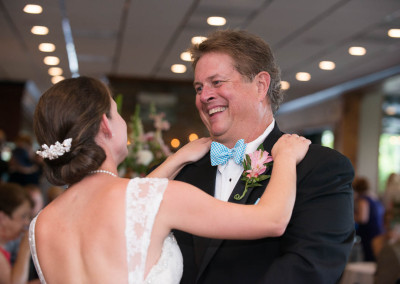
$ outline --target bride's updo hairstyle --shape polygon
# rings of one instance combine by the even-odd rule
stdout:
[[[103,113],[110,117],[111,99],[111,94],[108,88],[100,81],[92,78],[82,77],[62,80],[53,86],[42,95],[36,108],[34,116],[34,128],[35,134],[40,145],[47,144],[48,146],[53,145],[57,142],[63,143],[65,139],[72,138],[72,143],[70,151],[55,159],[51,160],[47,158],[44,159],[46,176],[51,183],[57,185],[71,185],[83,179],[90,171],[97,170],[104,161],[106,157],[105,151],[95,142],[95,137],[99,131]]]

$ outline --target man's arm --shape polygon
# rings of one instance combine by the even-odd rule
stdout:
[[[346,263],[353,243],[354,233],[353,200],[353,191],[351,185],[354,174],[351,164],[347,158],[336,152],[323,147],[310,146],[310,152],[298,167],[298,187],[297,198],[291,221],[285,233],[281,239],[281,246],[282,256],[276,259],[265,275],[261,283],[335,283],[339,280]]]

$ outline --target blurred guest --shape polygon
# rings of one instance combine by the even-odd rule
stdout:
[[[35,217],[44,206],[44,197],[42,192],[39,186],[33,184],[29,184],[24,187],[27,192],[31,198],[34,204],[34,206],[32,209],[32,217]]]
[[[392,209],[395,203],[399,203],[400,205],[400,175],[396,173],[391,173],[388,178],[383,196],[383,203],[386,209]]]
[[[363,249],[364,257],[364,261],[376,261],[372,250],[371,242],[373,238],[383,233],[384,230],[383,225],[384,208],[380,201],[374,196],[370,190],[369,181],[363,177],[357,177],[353,182],[353,188],[355,192],[355,212],[354,216],[357,227],[356,231],[357,235],[361,237],[361,241]]]
[[[30,136],[26,135],[19,135],[15,142],[16,148],[12,152],[12,156],[9,162],[9,182],[13,182],[22,185],[34,184],[38,185],[41,172],[41,168],[32,148],[32,140]]]
[[[7,162],[3,160],[2,156],[3,150],[3,148],[6,142],[6,136],[3,130],[0,129],[0,183],[3,182],[3,177],[8,171],[8,164]]]
[[[375,277],[375,284],[396,284],[400,283],[400,240],[392,244],[387,243],[382,250],[377,258],[377,267]]]
[[[399,216],[394,217],[394,211],[391,209],[387,209],[383,217],[384,231],[383,233],[373,238],[371,243],[373,252],[376,259],[386,244],[393,244],[400,240],[399,221]]]
[[[24,187],[24,189],[29,196],[32,201],[33,206],[30,214],[31,218],[35,217],[40,211],[44,206],[44,200],[43,195],[40,188],[36,185],[31,184]],[[17,239],[10,242],[6,244],[6,250],[11,253],[11,263],[14,264],[17,258],[21,241],[21,237]],[[39,279],[35,268],[33,262],[32,258],[30,258],[29,271],[29,275],[28,279],[31,280]]]
[[[27,193],[20,185],[9,183],[0,184],[0,268],[0,283],[26,283],[28,279],[30,252],[28,238],[27,228],[31,219],[30,215],[33,203]],[[5,244],[20,237],[22,234],[22,237],[17,258],[13,266],[11,266],[10,253],[5,250]]]

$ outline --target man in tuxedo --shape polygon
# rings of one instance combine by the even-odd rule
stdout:
[[[354,175],[352,166],[347,158],[335,151],[318,145],[311,145],[308,153],[303,161],[297,166],[297,196],[291,220],[282,237],[244,241],[207,239],[176,231],[175,235],[182,252],[184,260],[184,273],[181,283],[281,283],[335,283],[340,279],[352,246],[354,234],[353,202],[351,183]],[[250,188],[241,200],[236,200],[234,196],[243,194],[245,183],[240,178],[244,168],[235,157],[235,153],[242,152],[234,148],[238,140],[244,139],[246,154],[254,152],[260,144],[270,153],[274,144],[282,134],[273,116],[283,98],[280,89],[280,73],[269,46],[260,38],[244,31],[225,30],[213,32],[203,43],[191,47],[195,77],[196,105],[203,122],[208,129],[213,140],[231,149],[234,157],[217,165],[211,165],[211,160],[221,160],[208,154],[197,162],[186,166],[175,179],[190,183],[221,200],[243,204],[255,204],[264,191],[268,183],[268,179],[261,182],[261,186]],[[270,169],[264,174],[270,174]]]

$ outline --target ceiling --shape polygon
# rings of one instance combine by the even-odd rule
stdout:
[[[0,0],[0,80],[31,82],[31,90],[36,90],[39,94],[52,85],[47,66],[42,62],[46,54],[38,50],[38,45],[44,41],[56,44],[56,50],[51,54],[60,57],[59,65],[67,78],[71,76],[62,25],[62,18],[69,20],[79,66],[79,74],[101,78],[108,76],[139,77],[154,79],[191,80],[193,75],[189,63],[181,60],[179,55],[189,46],[191,37],[199,35],[205,36],[215,28],[208,25],[205,20],[210,16],[224,16],[228,23],[222,28],[238,28],[245,29],[262,37],[271,45],[282,71],[282,78],[291,84],[286,101],[325,90],[334,86],[389,69],[396,75],[400,66],[400,38],[388,38],[387,31],[391,28],[400,28],[400,0],[218,0],[148,0],[144,1],[132,0],[37,0]],[[25,4],[41,4],[43,12],[37,15],[23,13]],[[349,46],[364,46],[367,51],[366,56],[351,56],[348,52]],[[42,36],[33,35],[30,31],[33,25],[43,25],[49,28],[49,34]],[[336,69],[329,71],[320,70],[317,65],[322,59],[336,62]],[[185,74],[175,74],[170,71],[171,64],[183,63],[189,68]],[[298,82],[294,76],[299,71],[310,72],[311,80],[307,82]]]

